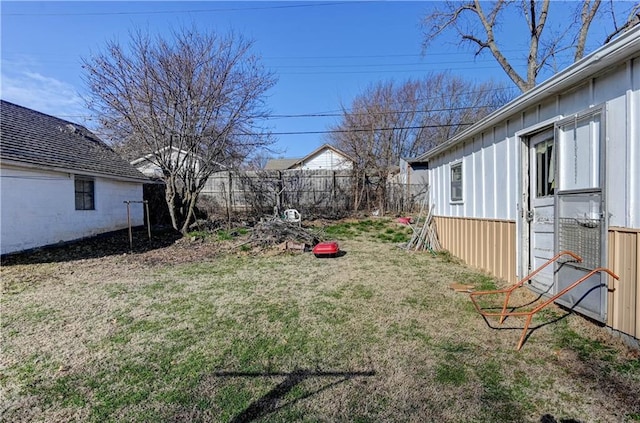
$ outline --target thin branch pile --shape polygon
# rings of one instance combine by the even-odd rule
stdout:
[[[283,249],[288,250],[308,250],[320,242],[319,236],[315,233],[298,225],[278,219],[269,219],[257,223],[251,232],[250,241],[252,245],[262,247],[279,246]]]

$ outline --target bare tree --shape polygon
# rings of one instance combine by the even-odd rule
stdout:
[[[273,156],[269,152],[263,151],[259,151],[247,158],[243,166],[247,170],[260,170],[264,169],[266,165],[269,160],[273,159]]]
[[[257,127],[258,120],[266,115],[263,99],[265,94],[275,83],[275,77],[262,67],[258,58],[250,53],[252,43],[233,33],[222,36],[214,33],[200,33],[194,30],[173,31],[173,39],[153,38],[139,31],[132,34],[129,46],[123,47],[115,41],[108,42],[104,52],[83,61],[86,82],[90,90],[89,107],[99,115],[102,131],[113,140],[120,140],[120,145],[131,154],[149,154],[149,160],[162,170],[162,179],[166,185],[166,200],[174,228],[185,233],[194,217],[194,208],[199,194],[212,173],[238,164],[250,153],[271,143],[270,137]]]
[[[499,0],[491,2],[476,0],[460,2],[448,0],[425,17],[422,22],[424,30],[423,46],[426,51],[433,42],[446,32],[454,32],[461,43],[472,46],[477,55],[488,49],[507,75],[523,93],[536,86],[536,79],[542,69],[567,51],[574,50],[573,60],[577,61],[584,56],[588,38],[589,29],[599,14],[605,14],[601,10],[602,0],[584,0],[580,2],[563,2],[562,8],[576,4],[573,14],[574,19],[564,20],[561,25],[545,30],[549,25],[551,0]],[[501,24],[505,23],[505,15],[508,11],[512,16],[521,15],[526,25],[525,35],[528,41],[528,49],[526,59],[526,72],[522,75],[516,68],[514,58],[508,58],[500,43],[498,31]],[[619,30],[615,18],[621,8],[611,0],[609,11],[614,22],[616,34],[628,26],[637,18],[638,6],[632,7],[626,22]],[[501,34],[505,37],[513,38],[515,34]]]
[[[609,3],[610,7],[608,13],[610,13],[611,19],[614,25],[614,30],[609,34],[605,40],[605,43],[607,43],[621,33],[626,31],[630,29],[636,25],[640,24],[640,3],[637,3],[630,9],[628,14],[622,24],[619,24],[615,11],[614,4],[614,0],[610,0]]]
[[[418,156],[507,102],[510,97],[504,86],[490,82],[476,85],[448,74],[435,74],[420,80],[410,80],[400,84],[392,81],[374,83],[361,94],[355,97],[349,108],[344,107],[341,121],[330,129],[329,141],[355,159],[354,170],[357,182],[354,188],[354,209],[359,209],[362,205],[375,198],[375,206],[383,212],[386,198],[386,183],[391,173],[397,169],[400,158]]]

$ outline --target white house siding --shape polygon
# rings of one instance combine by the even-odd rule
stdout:
[[[75,210],[74,174],[26,169],[4,165],[0,170],[1,183],[0,200],[1,254],[4,254],[81,238],[127,227],[127,211],[125,201],[142,201],[142,184],[95,177],[95,210]],[[131,204],[131,216],[132,226],[144,225],[142,204]]]
[[[301,163],[297,168],[305,170],[348,170],[352,168],[352,164],[350,160],[346,159],[345,157],[330,149],[324,149],[324,150]]]
[[[529,129],[533,130],[544,122],[546,127],[551,127],[554,120],[587,110],[591,107],[605,104],[607,188],[608,211],[610,215],[609,225],[630,228],[640,228],[640,145],[638,141],[640,128],[640,72],[639,59],[635,60],[561,95],[554,96],[523,112],[514,114],[489,130],[475,136],[430,159],[430,180],[434,187],[431,194],[436,214],[444,216],[455,216],[471,218],[516,219],[520,180],[519,167],[520,140],[515,136],[516,132],[525,132]],[[458,204],[449,201],[450,165],[461,161],[463,165],[463,202]]]
[[[516,215],[515,198],[517,193],[516,150],[514,144],[504,137],[506,129],[504,125],[488,133],[479,135],[430,160],[429,180],[432,185],[431,198],[437,215],[449,216],[514,220]],[[450,202],[450,165],[462,162],[463,176],[463,201],[459,203]]]
[[[436,218],[443,246],[469,263],[512,282],[523,276],[527,269],[520,268],[522,245],[522,218],[520,208],[523,179],[526,169],[522,169],[523,137],[545,128],[552,128],[555,121],[593,110],[602,110],[600,125],[604,126],[604,165],[605,177],[604,194],[608,229],[605,265],[621,277],[620,281],[609,280],[606,323],[613,329],[640,340],[640,60],[637,49],[639,39],[636,31],[634,56],[593,73],[588,66],[573,75],[573,83],[561,78],[552,91],[542,91],[530,100],[528,106],[501,110],[500,118],[492,120],[491,126],[469,132],[466,138],[459,139],[449,147],[427,155],[430,165],[431,199],[435,207]],[[463,201],[457,204],[450,201],[450,165],[458,162],[463,163]],[[517,271],[517,275],[507,275],[494,265],[501,262],[500,257],[491,256],[509,254],[515,265],[505,267]],[[502,243],[516,249],[515,255],[503,250],[504,245],[497,245],[495,233],[508,233],[515,238]],[[501,227],[501,221],[514,226],[516,231]]]
[[[595,81],[594,90],[597,102],[604,102],[608,97],[605,121],[607,132],[606,162],[607,166],[607,197],[610,227],[632,228],[640,229],[640,58],[617,68],[610,78]]]
[[[135,165],[138,170],[144,175],[150,178],[160,178],[163,176],[162,169],[157,165],[149,161],[145,161]]]

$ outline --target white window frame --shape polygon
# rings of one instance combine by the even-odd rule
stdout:
[[[463,161],[458,161],[450,164],[449,175],[449,190],[450,202],[454,204],[458,204],[463,203],[464,197],[464,187],[463,180],[464,182],[463,165]],[[459,181],[455,181],[457,186],[459,184],[459,196],[454,196],[454,180],[453,175],[455,169],[459,169]]]

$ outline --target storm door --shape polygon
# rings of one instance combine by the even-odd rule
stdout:
[[[529,271],[536,269],[554,256],[555,240],[554,234],[555,226],[554,214],[555,210],[555,147],[553,130],[549,130],[529,137],[529,205],[526,215],[529,232]],[[554,278],[553,273],[553,268],[549,266],[536,275],[531,281],[530,288],[541,294],[552,294]]]
[[[598,110],[564,120],[556,124],[556,139],[558,170],[556,214],[557,251],[568,250],[575,252],[583,258],[583,263],[566,262],[556,268],[555,294],[592,270],[604,264],[605,244],[607,228],[603,190],[604,182],[604,154],[602,111]],[[606,318],[606,300],[607,296],[606,277],[596,274],[558,299],[558,303],[603,322]]]

